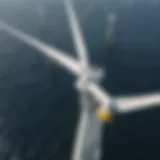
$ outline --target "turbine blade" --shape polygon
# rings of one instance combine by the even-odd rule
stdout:
[[[112,100],[111,96],[102,88],[97,84],[93,83],[89,83],[87,87],[88,91],[90,92],[93,97],[100,105],[99,107],[104,107],[102,106],[106,107],[103,109],[107,112],[110,112],[110,104]]]
[[[115,98],[115,100],[118,106],[117,111],[120,113],[127,113],[141,110],[150,109],[154,107],[158,107],[159,104],[160,106],[160,94],[158,91],[157,93],[153,93],[133,96],[127,97],[119,97]]]
[[[46,56],[50,58],[52,60],[57,62],[61,65],[65,67],[74,74],[76,75],[80,73],[80,65],[78,61],[77,61],[73,58],[67,55],[68,54],[64,52],[57,49],[53,47],[52,47],[44,42],[37,39],[21,31],[20,30],[13,27],[2,21],[0,21],[0,29],[6,32],[19,40],[23,41],[26,45],[27,44],[37,50],[41,52]]]
[[[89,83],[87,89],[99,104],[103,111],[108,112],[108,113],[112,111],[112,109],[118,113],[120,114],[127,113],[144,110],[149,109],[151,109],[155,107],[159,107],[160,105],[160,92],[152,93],[137,95],[130,96],[114,97],[110,96],[110,94],[105,91],[98,85],[93,83]],[[109,106],[113,103],[115,104],[114,108],[110,108],[113,106]]]
[[[78,18],[75,11],[73,7],[72,1],[70,0],[64,0],[64,4],[65,4],[66,11],[68,18],[69,24],[71,31],[72,36],[74,45],[77,53],[79,57],[81,64],[83,68],[87,68],[88,66],[88,53],[87,49],[85,45],[85,43],[81,29],[78,19]]]
[[[81,73],[81,67],[79,61],[77,61],[71,57],[65,54],[68,54],[55,48],[39,40],[34,37],[27,34],[13,27],[2,21],[0,21],[0,29],[11,35],[19,40],[23,41],[26,45],[27,44],[35,49],[36,49],[41,52],[52,60],[57,62],[61,65],[65,67],[74,74],[76,75],[80,75]],[[98,85],[90,82],[87,88],[89,92],[96,100],[101,104],[103,104],[109,101],[109,97]]]

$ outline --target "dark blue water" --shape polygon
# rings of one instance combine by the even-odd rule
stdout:
[[[78,97],[74,88],[74,77],[64,70],[55,65],[48,66],[44,57],[33,49],[25,45],[4,33],[0,31],[0,96],[1,114],[0,118],[1,126],[0,130],[1,134],[0,140],[2,145],[1,154],[1,159],[5,160],[4,157],[15,155],[19,157],[23,160],[63,160],[69,159],[78,113]],[[102,85],[114,95],[137,93],[142,93],[148,91],[156,91],[160,89],[160,53],[160,49],[159,45],[160,39],[160,1],[146,0],[121,1],[115,0],[107,2],[103,0],[96,1],[96,7],[87,21],[83,22],[84,15],[86,7],[89,1],[84,1],[77,0],[76,7],[80,16],[86,40],[90,53],[90,58],[94,64],[100,65],[107,69],[107,77]],[[137,160],[144,159],[160,159],[159,152],[160,141],[159,134],[160,136],[159,122],[160,108],[117,117],[114,123],[106,128],[104,136],[104,159],[108,159],[112,160],[123,159]],[[0,18],[28,33],[37,37],[75,56],[76,54],[74,50],[62,1],[51,0],[31,1],[8,0],[0,2]],[[107,47],[104,41],[105,21],[105,15],[110,11],[115,11],[118,15],[118,21],[115,40],[112,46]],[[46,11],[46,16],[45,20],[38,16],[35,9],[37,3],[42,3]]]

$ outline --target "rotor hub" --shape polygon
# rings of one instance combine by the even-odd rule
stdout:
[[[76,82],[76,87],[77,89],[83,91],[81,90],[86,91],[87,89],[87,87],[89,83],[100,83],[104,76],[104,72],[101,68],[97,68],[91,69],[93,70],[86,68],[88,69],[83,69],[79,77],[78,76],[78,80]]]

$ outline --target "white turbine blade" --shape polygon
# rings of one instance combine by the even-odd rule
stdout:
[[[79,21],[78,23],[78,18],[73,7],[73,5],[71,1],[72,0],[64,0],[66,10],[67,16],[68,14],[68,19],[70,27],[73,40],[73,42],[75,46],[76,51],[79,56],[81,64],[83,68],[87,68],[88,64],[88,57],[87,59],[88,53],[87,48],[86,48],[82,32],[80,26]]]
[[[139,95],[135,96],[125,97],[121,97],[115,98],[115,100],[117,104],[118,105],[117,110],[119,113],[126,113],[142,110],[149,109],[154,107],[158,107],[156,106],[160,105],[160,93],[151,93],[149,94]]]
[[[4,31],[22,41],[26,44],[33,47],[35,49],[36,49],[44,54],[44,55],[57,62],[61,65],[65,67],[74,74],[76,74],[76,75],[80,73],[80,66],[78,61],[77,61],[73,58],[67,55],[66,54],[66,53],[55,48],[54,48],[47,44],[27,34],[26,34],[18,29],[15,28],[9,25],[4,22],[0,21],[0,29]]]
[[[77,75],[80,75],[81,73],[81,67],[79,61],[77,61],[71,57],[67,55],[66,54],[66,53],[54,48],[43,42],[33,37],[26,34],[18,29],[15,28],[9,25],[2,21],[0,21],[0,29],[4,31],[22,41],[30,46],[31,46],[41,52],[52,60],[57,62],[72,72]],[[87,87],[88,90],[93,96],[100,104],[109,103],[109,99],[110,99],[107,93],[104,92],[98,85],[93,83],[89,83],[89,84]]]
[[[110,108],[111,110],[110,106],[112,99],[109,94],[110,93],[108,93],[101,88],[98,84],[93,83],[89,83],[88,86],[87,90],[88,88],[88,90],[95,99],[99,104],[100,106],[97,107],[103,107],[103,110],[106,112],[110,112]]]

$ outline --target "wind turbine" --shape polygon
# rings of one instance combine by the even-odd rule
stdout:
[[[154,105],[160,104],[160,93],[150,93],[143,95],[132,96],[126,97],[113,97],[108,93],[99,85],[100,81],[104,74],[101,69],[97,69],[90,64],[88,59],[88,52],[86,48],[84,40],[78,19],[74,9],[71,0],[64,0],[65,8],[70,26],[73,40],[76,51],[78,55],[78,60],[71,57],[66,53],[54,47],[53,47],[38,39],[25,33],[2,21],[0,21],[0,30],[4,31],[9,34],[26,44],[32,47],[40,52],[52,60],[58,63],[69,71],[76,76],[77,80],[75,86],[79,93],[81,110],[79,122],[75,139],[75,143],[73,149],[72,160],[100,160],[101,154],[101,145],[104,122],[110,122],[114,119],[114,114],[122,114],[144,109],[150,108]]]
[[[116,28],[117,18],[116,14],[114,12],[110,12],[107,17],[106,26],[106,30],[105,39],[106,43],[110,45],[111,44],[112,44],[114,39],[115,33]]]

